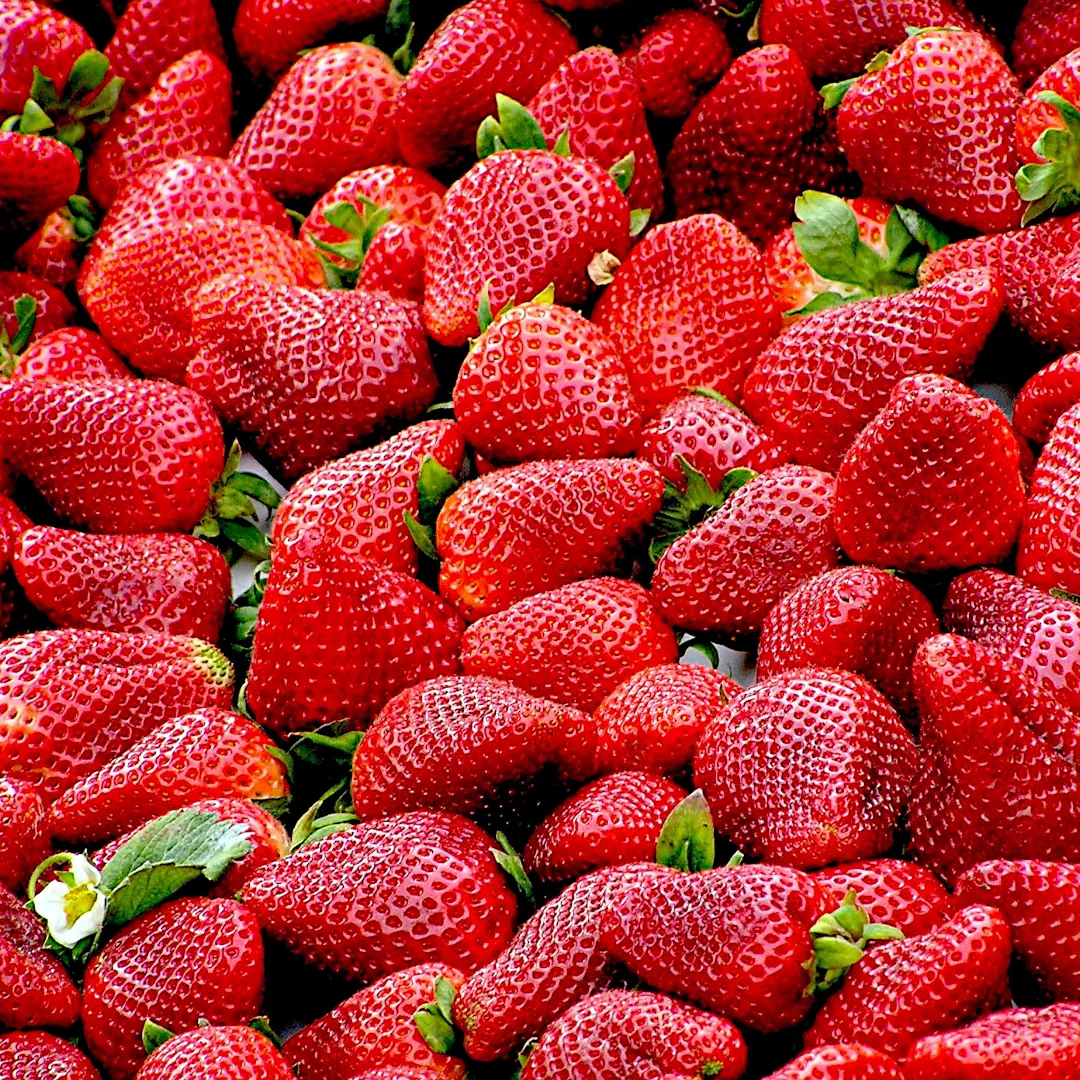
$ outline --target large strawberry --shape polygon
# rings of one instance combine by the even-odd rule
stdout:
[[[51,1075],[71,1080],[100,1080],[100,1075],[86,1055],[69,1041],[43,1031],[22,1031],[0,1036],[0,1080],[44,1080]]]
[[[24,351],[16,357],[12,374],[38,378],[46,377],[62,379],[107,377],[130,378],[132,374],[101,336],[82,327],[71,326],[54,329],[32,340]]]
[[[1080,352],[1071,352],[1042,367],[1026,381],[1016,396],[1013,412],[1013,423],[1019,434],[1031,442],[1040,445],[1047,441],[1055,424],[1069,407],[1080,402]]]
[[[233,1025],[217,1027],[201,1027],[169,1038],[141,1065],[137,1074],[138,1080],[229,1080],[242,1076],[246,1080],[290,1080],[295,1076],[282,1054],[265,1034],[248,1026]]]
[[[1016,28],[1012,44],[1013,67],[1021,82],[1026,85],[1059,59],[1080,46],[1080,12],[1070,0],[1027,0]]]
[[[50,837],[41,798],[32,785],[13,776],[0,774],[0,885],[15,892],[25,886],[35,868],[50,852]]]
[[[856,1043],[846,1043],[815,1048],[804,1052],[776,1071],[767,1075],[766,1080],[903,1080],[895,1059],[869,1047]]]

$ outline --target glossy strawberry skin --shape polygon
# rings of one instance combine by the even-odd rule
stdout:
[[[247,1080],[289,1080],[295,1075],[281,1053],[265,1035],[247,1026],[232,1025],[228,1026],[203,1027],[177,1035],[169,1040],[141,1065],[137,1074],[138,1080],[228,1080],[232,1077],[242,1076]]]
[[[1022,84],[1027,85],[1054,62],[1080,46],[1080,14],[1068,0],[1027,0],[1017,24],[1012,46],[1013,67]]]
[[[1022,386],[1014,402],[1013,422],[1021,436],[1039,445],[1045,444],[1058,420],[1071,406],[1080,402],[1080,353],[1073,352],[1058,358],[1035,373]]]
[[[100,377],[131,378],[132,374],[100,335],[81,327],[60,327],[35,338],[16,359],[13,375],[35,378],[95,378]]]
[[[1035,151],[1035,144],[1046,129],[1065,130],[1065,122],[1056,107],[1045,101],[1040,100],[1040,95],[1046,92],[1056,94],[1074,105],[1080,98],[1080,55],[1075,50],[1059,59],[1038,76],[1024,95],[1018,110],[1015,133],[1017,154],[1024,164],[1043,164],[1047,159]]]
[[[31,784],[8,775],[0,775],[0,885],[16,893],[27,884],[33,870],[51,853],[50,834],[46,820],[45,810],[40,796]]]
[[[23,295],[30,295],[37,303],[36,318],[31,341],[70,323],[75,313],[75,307],[61,290],[50,285],[31,273],[7,270],[0,272],[0,316],[10,338],[15,336],[19,325],[14,310],[14,302]]]
[[[901,1080],[902,1075],[894,1059],[871,1048],[855,1043],[849,1043],[814,1048],[799,1055],[785,1066],[770,1074],[765,1080]]]
[[[258,917],[264,930],[312,963],[362,983],[415,964],[438,962],[469,972],[496,958],[513,934],[516,900],[491,854],[493,840],[466,819],[447,813],[416,812],[365,823],[332,835],[260,870],[244,887],[244,902]]]
[[[5,217],[3,232],[13,232],[21,241],[52,212],[63,206],[78,191],[80,172],[79,163],[69,148],[52,138],[15,132],[0,132],[0,209]]]
[[[11,1032],[0,1037],[0,1079],[5,1080],[49,1080],[60,1075],[67,1080],[100,1080],[100,1075],[87,1056],[65,1039],[42,1031]]]

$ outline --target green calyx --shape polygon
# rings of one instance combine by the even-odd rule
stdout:
[[[694,872],[713,869],[715,862],[715,836],[712,816],[702,789],[697,789],[681,801],[669,815],[662,828],[656,845],[656,863],[683,871]]]
[[[421,554],[433,560],[438,558],[435,542],[435,523],[440,509],[447,498],[459,485],[458,478],[443,466],[432,456],[427,455],[421,463],[417,481],[418,510],[416,516],[407,510],[402,512],[404,523],[410,535]]]
[[[1054,588],[1050,590],[1050,595],[1056,599],[1060,599],[1073,604],[1080,605],[1080,595],[1068,591],[1062,588]]]
[[[862,76],[857,76],[847,79],[823,85],[820,91],[826,111],[837,108],[843,101],[847,93]],[[876,72],[884,68],[891,56],[890,51],[882,51],[875,55],[868,63],[865,68],[866,73]]]
[[[453,1053],[459,1041],[459,1034],[453,1023],[452,1010],[457,991],[447,979],[440,976],[435,979],[434,990],[434,1000],[418,1009],[412,1018],[426,1044],[434,1053],[445,1054]]]
[[[924,216],[909,208],[894,207],[885,225],[886,254],[882,255],[861,240],[855,213],[845,200],[827,193],[808,190],[796,199],[793,231],[796,245],[809,266],[823,278],[844,288],[823,292],[802,308],[785,314],[806,314],[864,298],[907,291],[917,286],[917,272],[926,255],[946,245],[949,238]]]
[[[142,1028],[141,1037],[143,1048],[148,1056],[152,1054],[166,1042],[175,1036],[174,1032],[150,1020],[146,1020]]]
[[[292,829],[290,850],[294,852],[305,846],[319,841],[355,825],[359,820],[353,812],[348,779],[343,778],[326,791],[296,822]],[[357,736],[354,745],[359,746],[359,733],[350,733]],[[323,809],[329,803],[331,807],[324,814]]]
[[[1019,169],[1015,177],[1018,194],[1027,204],[1022,221],[1025,226],[1047,213],[1058,213],[1080,205],[1080,109],[1053,91],[1045,91],[1037,94],[1037,99],[1052,106],[1060,116],[1063,126],[1046,128],[1034,142],[1032,149],[1044,162],[1040,164],[1027,164]]]
[[[499,846],[490,849],[494,859],[513,884],[515,891],[530,912],[536,909],[536,897],[534,888],[525,868],[521,857],[501,830],[494,835]]]
[[[266,479],[254,473],[237,471],[241,455],[239,443],[234,441],[230,449],[223,472],[212,488],[209,506],[202,519],[193,531],[194,536],[208,540],[218,546],[231,565],[246,554],[261,561],[270,558],[270,543],[264,530],[272,513],[280,504],[280,494]]]
[[[36,321],[37,303],[33,297],[25,294],[14,300],[14,310],[17,322],[15,335],[9,335],[5,324],[0,319],[0,377],[10,377],[14,373],[17,357],[24,352],[31,339]]]
[[[332,288],[354,288],[365,258],[378,232],[393,216],[393,208],[380,206],[360,195],[357,204],[342,200],[327,207],[323,215],[328,224],[345,232],[348,239],[334,243],[324,242],[312,236],[311,241],[318,250],[328,285]],[[335,257],[330,260],[326,255]]]
[[[851,889],[845,897],[843,904],[833,912],[822,916],[810,929],[815,955],[807,964],[810,980],[806,991],[807,995],[829,990],[841,979],[848,969],[861,959],[871,941],[903,940],[904,934],[890,925],[871,922],[865,910],[857,905],[855,891]]]
[[[630,151],[625,156],[614,163],[609,169],[609,173],[622,193],[626,194],[633,181],[636,160],[634,152]]]
[[[497,152],[529,149],[550,150],[561,156],[570,156],[570,139],[568,130],[563,132],[553,147],[548,147],[547,141],[538,123],[525,106],[503,94],[496,94],[497,116],[488,116],[481,123],[477,131],[476,150],[478,160],[482,160]]]
[[[271,565],[270,560],[263,560],[253,568],[252,581],[248,588],[234,598],[231,602],[223,634],[223,647],[238,670],[245,671],[250,663],[252,649],[259,610],[265,591]]]

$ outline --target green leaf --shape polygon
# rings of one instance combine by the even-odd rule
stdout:
[[[53,81],[42,73],[38,67],[34,66],[29,98],[41,108],[46,111],[54,111],[59,109],[62,104]]]
[[[109,68],[109,62],[104,53],[91,49],[82,53],[71,67],[66,86],[65,94],[68,101],[73,101],[98,88],[104,80]]]
[[[174,1033],[150,1020],[146,1020],[142,1028],[141,1037],[143,1048],[148,1056],[170,1039],[174,1037]]]
[[[787,311],[784,315],[800,315],[811,314],[846,304],[861,297],[854,296],[846,297],[831,291],[827,291],[817,295],[816,297],[801,308]]]
[[[434,1005],[429,1005],[418,1010],[414,1015],[414,1022],[428,1047],[436,1053],[447,1054],[452,1052],[458,1039],[453,1025],[444,1018]]]
[[[497,117],[489,116],[482,121],[477,133],[476,147],[478,160],[482,160],[493,153],[509,149],[547,149],[547,142],[539,125],[525,106],[505,95],[496,93]]]
[[[880,264],[883,260],[860,240],[857,220],[853,210],[845,200],[827,193],[807,190],[795,200],[794,212],[799,221],[792,227],[796,245],[810,267],[825,279],[856,285],[869,286],[873,276],[874,263]]]
[[[510,843],[504,832],[498,831],[495,838],[500,847],[490,849],[497,864],[512,880],[518,893],[526,902],[530,909],[535,909],[536,905],[535,891],[520,856]]]
[[[363,738],[363,732],[348,730],[334,733],[337,725],[329,725],[328,729],[305,732],[297,736],[290,746],[290,754],[310,765],[324,766],[327,761],[335,761],[350,763],[355,752]]]
[[[482,334],[488,329],[493,321],[493,316],[490,299],[490,280],[482,286],[479,298],[477,312],[477,317],[479,328],[479,332]]]
[[[751,482],[758,475],[755,471],[748,468],[736,468],[730,470],[725,474],[717,494],[722,502],[740,488]]]
[[[325,792],[320,798],[315,801],[296,822],[292,830],[291,843],[291,850],[296,851],[306,843],[314,831],[316,821],[324,804],[330,799],[341,793],[348,785],[348,779],[342,779]]]
[[[23,294],[14,301],[14,309],[17,322],[17,329],[15,334],[11,339],[8,347],[14,355],[19,355],[24,351],[30,340],[36,323],[37,302],[33,297]]]
[[[720,656],[716,645],[706,638],[687,633],[678,644],[678,656],[683,657],[688,652],[693,650],[702,654],[713,669],[718,669],[720,661]]]
[[[656,849],[656,863],[691,872],[713,869],[715,863],[715,837],[712,817],[703,790],[697,789],[681,801],[666,819],[659,836]]]
[[[275,509],[280,505],[281,497],[273,486],[265,479],[257,474],[245,472],[236,472],[228,479],[227,488],[238,491],[250,497],[263,504],[267,509]]]
[[[405,525],[414,543],[421,553],[430,559],[437,560],[438,556],[434,536],[434,531],[429,527],[420,524],[408,510],[402,512]]]
[[[267,1016],[257,1016],[248,1023],[248,1027],[261,1034],[271,1042],[277,1049],[281,1049],[283,1044],[282,1040],[272,1026]]]
[[[452,1022],[452,1010],[457,991],[449,980],[442,976],[438,976],[435,981],[435,1003],[440,1013],[448,1022]]]
[[[390,36],[395,36],[407,30],[412,23],[410,8],[410,0],[391,0],[387,12],[385,26],[385,33]]]
[[[446,499],[458,486],[457,478],[431,455],[427,455],[422,461],[418,476],[417,491],[420,520],[425,523],[432,522]]]
[[[407,75],[415,64],[416,56],[412,48],[415,36],[415,24],[410,24],[404,40],[400,46],[391,54],[391,59],[396,69],[403,75]]]
[[[1050,590],[1050,594],[1053,598],[1064,600],[1071,603],[1080,605],[1080,595],[1075,594],[1061,588],[1054,588]]]
[[[640,235],[648,225],[651,215],[651,210],[647,208],[630,211],[630,236],[635,237]]]
[[[851,943],[837,938],[825,938],[815,943],[815,953],[819,964],[827,969],[846,968],[857,962],[863,956],[863,950]]]
[[[32,99],[28,99],[25,105],[19,125],[19,131],[24,134],[39,134],[55,127],[54,122],[40,105]]]
[[[619,189],[625,194],[628,190],[633,180],[635,168],[635,153],[631,151],[610,167],[609,172]]]
[[[553,304],[555,300],[555,286],[553,281],[531,299],[531,303],[538,304]]]
[[[847,93],[856,82],[857,77],[823,85],[820,90],[825,109],[829,110],[839,107]]]
[[[567,157],[571,157],[570,136],[569,128],[565,128],[552,148],[552,152],[558,156]]]
[[[246,521],[230,519],[226,519],[219,522],[221,533],[245,553],[257,559],[264,560],[268,558],[270,554],[269,542],[266,536],[257,525]]]
[[[896,206],[893,212],[900,217],[909,233],[917,243],[931,251],[936,251],[950,243],[950,237],[926,217],[916,210],[901,206]]]

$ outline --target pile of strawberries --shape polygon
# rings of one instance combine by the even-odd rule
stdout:
[[[737,12],[717,0],[467,0],[185,0],[0,0],[0,1080],[1076,1080],[1080,1075],[1080,4],[1074,0],[760,0]]]

